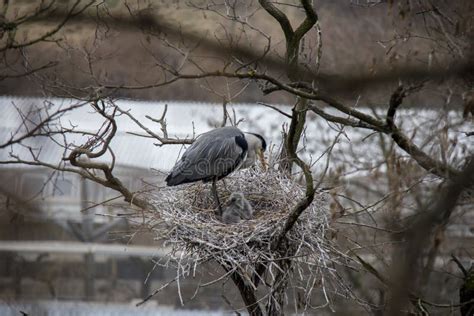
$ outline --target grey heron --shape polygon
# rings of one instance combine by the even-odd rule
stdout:
[[[168,186],[173,186],[200,181],[207,182],[212,181],[212,190],[217,203],[219,212],[223,213],[217,192],[216,185],[216,181],[221,179],[238,169],[251,167],[259,158],[264,168],[265,166],[265,161],[263,153],[266,149],[266,140],[260,135],[252,133],[245,133],[235,127],[220,127],[200,135],[186,151],[181,158],[175,165],[165,180]]]
[[[233,192],[229,198],[228,205],[224,209],[222,213],[222,222],[229,224],[233,224],[237,223],[242,219],[251,219],[253,214],[253,209],[249,202],[242,193],[238,192]]]

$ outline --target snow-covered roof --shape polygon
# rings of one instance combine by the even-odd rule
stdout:
[[[352,162],[357,166],[373,164],[377,157],[381,157],[379,138],[371,135],[371,130],[345,128],[345,132],[341,134],[335,129],[335,125],[310,114],[302,143],[306,146],[303,154],[307,160],[313,162],[323,155],[338,136],[338,142],[332,152],[331,167],[341,162]],[[162,133],[159,125],[148,120],[145,116],[160,118],[167,103],[168,107],[166,118],[169,136],[187,137],[192,136],[193,131],[198,135],[219,125],[223,117],[221,104],[161,101],[149,102],[126,100],[119,100],[115,102],[122,110],[127,110],[143,124],[158,134]],[[111,145],[119,165],[148,169],[169,170],[173,165],[184,148],[180,145],[155,146],[156,140],[129,134],[129,132],[145,134],[143,130],[125,115],[117,117],[118,132]],[[269,143],[279,145],[281,141],[281,132],[283,124],[288,124],[289,119],[277,112],[257,104],[229,104],[228,109],[232,116],[234,110],[236,117],[245,120],[238,126],[243,130],[263,134]],[[0,123],[0,144],[4,143],[21,124],[22,118],[18,109],[25,113],[33,106],[49,106],[52,110],[69,106],[78,102],[77,100],[61,99],[21,98],[4,96],[0,98],[0,106],[2,110],[2,119]],[[398,122],[418,144],[422,144],[424,140],[435,134],[433,124],[442,124],[434,120],[439,112],[431,110],[399,109]],[[63,126],[77,126],[79,130],[96,131],[103,123],[88,105],[70,112],[60,119]],[[472,144],[462,131],[468,130],[469,122],[457,126],[448,133],[448,139],[456,139],[456,147],[451,154],[453,160],[466,155],[462,151],[474,151]],[[59,163],[62,156],[62,149],[49,139],[37,139],[37,144],[27,140],[23,143],[41,148],[40,159],[54,164]],[[16,146],[11,148],[0,149],[0,160],[8,160],[10,151],[28,159],[30,155],[27,149]],[[81,135],[70,135],[67,141],[82,145],[86,138]],[[452,111],[448,113],[450,121],[462,121],[461,113]],[[289,113],[291,107],[280,105],[280,109]],[[325,164],[325,158],[315,164],[316,168]],[[371,109],[357,108],[370,113]],[[384,109],[380,109],[380,115],[384,115]],[[411,134],[417,128],[417,133]]]
[[[223,116],[221,104],[189,102],[149,102],[125,100],[120,100],[115,102],[122,110],[128,110],[138,120],[156,133],[161,134],[160,125],[150,121],[145,116],[157,118],[161,117],[166,105],[168,106],[166,117],[167,128],[170,137],[192,137],[193,133],[198,135],[215,127],[221,122]],[[122,115],[117,117],[118,131],[116,136],[111,143],[111,147],[116,157],[118,165],[137,167],[147,169],[169,170],[174,164],[184,147],[180,145],[155,146],[156,140],[137,136],[128,133],[136,133],[145,134],[143,130],[128,117]],[[0,97],[0,104],[3,118],[0,124],[0,144],[8,140],[11,134],[21,126],[25,114],[32,108],[45,107],[51,107],[50,114],[55,109],[64,108],[80,102],[75,100],[61,99],[50,99],[46,100],[37,98]],[[250,123],[257,121],[262,123],[263,113],[269,111],[261,106],[253,104],[238,104],[229,106],[230,115],[235,108],[237,117],[246,119],[239,126],[244,130],[265,134],[270,133],[280,127],[280,121],[270,120],[271,124],[258,124],[254,126]],[[76,126],[76,129],[94,132],[100,127],[103,121],[97,113],[93,113],[91,107],[85,106],[69,112],[61,118],[61,123],[66,127]],[[62,149],[56,144],[50,140],[36,138],[37,143],[26,141],[22,142],[42,149],[40,155],[41,160],[50,163],[59,163],[62,156]],[[30,153],[26,149],[15,146],[12,151],[22,157],[29,157]],[[86,139],[80,135],[68,135],[68,142],[79,144]],[[0,160],[9,160],[10,147],[0,151]],[[279,131],[275,134],[279,137]]]

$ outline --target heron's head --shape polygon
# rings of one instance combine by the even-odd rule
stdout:
[[[246,133],[245,137],[247,141],[248,145],[248,149],[249,151],[253,151],[259,159],[261,163],[263,168],[266,169],[267,165],[264,155],[264,153],[266,150],[267,144],[263,136],[260,135],[255,133]]]
[[[238,192],[233,192],[230,196],[227,203],[230,204],[236,204],[243,200],[244,199],[244,195],[242,193]]]

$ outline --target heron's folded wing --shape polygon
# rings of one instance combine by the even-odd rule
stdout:
[[[245,140],[244,135],[236,128],[231,130],[227,129],[218,133],[211,133],[217,130],[215,130],[202,135],[188,148],[183,156],[173,169],[170,175],[167,179],[168,185],[174,185],[202,180],[209,181],[215,178],[220,179],[235,170],[245,157],[246,151],[238,143]]]

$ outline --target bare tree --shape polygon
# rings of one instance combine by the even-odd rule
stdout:
[[[408,299],[416,310],[429,303],[413,273],[420,271],[411,268],[420,262],[421,249],[446,226],[454,208],[462,198],[462,192],[472,187],[472,148],[466,148],[462,155],[454,153],[456,145],[450,138],[450,132],[465,123],[466,118],[452,121],[447,111],[440,111],[436,118],[430,119],[434,133],[420,139],[423,127],[405,130],[405,117],[400,118],[400,108],[404,100],[429,85],[441,85],[440,81],[466,79],[472,77],[472,61],[468,58],[472,44],[466,38],[470,31],[464,15],[454,20],[458,12],[422,0],[399,6],[399,13],[410,28],[420,16],[424,19],[425,40],[434,42],[433,52],[446,51],[442,58],[429,53],[426,64],[398,64],[380,70],[376,73],[327,75],[324,71],[323,40],[324,26],[313,3],[305,0],[286,2],[259,0],[258,2],[218,1],[190,2],[187,7],[201,14],[216,16],[219,22],[217,30],[210,36],[160,20],[160,11],[150,4],[145,9],[128,5],[116,12],[103,3],[76,1],[64,10],[58,10],[54,1],[43,3],[25,16],[10,16],[8,1],[4,6],[2,30],[5,39],[1,50],[5,54],[3,68],[12,69],[7,55],[18,50],[23,69],[0,78],[11,80],[23,75],[42,85],[44,92],[78,100],[66,108],[47,103],[26,112],[17,109],[23,124],[0,146],[2,150],[11,149],[10,158],[1,164],[25,164],[43,166],[56,171],[75,173],[120,193],[126,201],[151,218],[150,211],[159,211],[150,196],[130,191],[114,173],[115,155],[110,145],[118,129],[116,118],[124,115],[142,129],[144,134],[135,136],[155,138],[158,145],[190,144],[194,139],[171,138],[165,122],[166,110],[161,118],[147,118],[160,127],[161,133],[157,133],[114,102],[114,96],[135,91],[171,87],[178,82],[197,81],[208,91],[223,99],[224,126],[229,117],[226,106],[246,90],[259,88],[263,95],[286,95],[294,99],[291,113],[276,110],[289,119],[275,167],[303,191],[287,207],[278,227],[265,244],[257,244],[266,256],[252,265],[246,261],[243,267],[228,250],[216,252],[215,260],[225,271],[216,281],[231,279],[239,291],[245,306],[251,315],[279,315],[284,313],[292,278],[303,270],[300,261],[311,267],[313,258],[306,252],[300,253],[302,236],[297,231],[306,229],[300,218],[311,211],[324,182],[336,184],[331,190],[332,226],[345,228],[353,226],[364,234],[395,243],[413,240],[408,246],[391,248],[392,262],[385,261],[377,245],[362,245],[347,237],[356,247],[333,246],[328,240],[328,247],[340,260],[329,260],[351,278],[354,267],[344,268],[349,262],[374,276],[387,287],[389,299],[383,297],[377,302],[360,287],[356,296],[364,296],[365,306],[375,314],[386,304],[393,315],[405,310]],[[73,19],[84,25],[93,25],[96,32],[92,46],[82,52],[86,65],[81,69],[88,79],[89,85],[76,85],[41,72],[57,63],[30,66],[28,49],[42,42],[54,40],[68,52],[67,45],[60,43],[64,26]],[[112,30],[132,29],[144,37],[142,49],[148,53],[156,70],[150,78],[119,82],[97,71],[99,57],[93,53]],[[347,131],[362,131],[369,134],[363,138],[378,137],[382,154],[380,163],[367,166],[342,158],[339,170],[330,170],[329,165],[335,161],[334,148]],[[337,136],[327,144],[325,168],[316,176],[304,139],[306,128],[320,119],[338,131]],[[384,104],[370,112],[340,100],[336,92],[361,92],[360,88],[377,87],[381,83],[390,84],[393,93],[386,96]],[[65,114],[83,107],[90,107],[102,122],[94,133],[75,126],[68,127],[60,120]],[[31,140],[54,142],[64,152],[57,163],[42,161],[41,153]],[[56,22],[52,29],[23,41],[17,38],[18,29],[46,20]],[[359,181],[367,180],[381,186],[375,189],[365,183],[357,183],[354,190],[343,182],[356,170],[371,175]],[[404,52],[396,46],[408,38],[419,38],[407,30],[406,34],[384,43],[388,54]],[[435,243],[423,257],[429,262],[423,268],[431,269],[439,249]],[[427,192],[436,195],[439,186],[446,188],[436,205],[431,205]],[[379,212],[390,212],[386,229],[379,226]],[[376,201],[367,201],[356,196],[361,190],[376,195]],[[371,263],[357,253],[364,251],[383,258]],[[310,296],[313,289],[320,286],[314,278],[312,284],[303,290],[304,296]],[[382,274],[378,266],[394,265],[400,259],[399,267]],[[81,145],[76,145],[69,140],[72,135],[81,135]],[[269,15],[270,27],[258,22]],[[312,308],[310,300],[306,300],[302,309]],[[197,240],[179,240],[183,244],[191,244]],[[363,221],[368,218],[375,222],[373,226]],[[167,53],[156,53],[156,46]],[[430,278],[427,272],[420,280]],[[422,229],[432,225],[438,229]],[[162,211],[162,216],[173,216]],[[328,268],[317,273],[328,273]],[[335,280],[341,275],[334,272]]]

